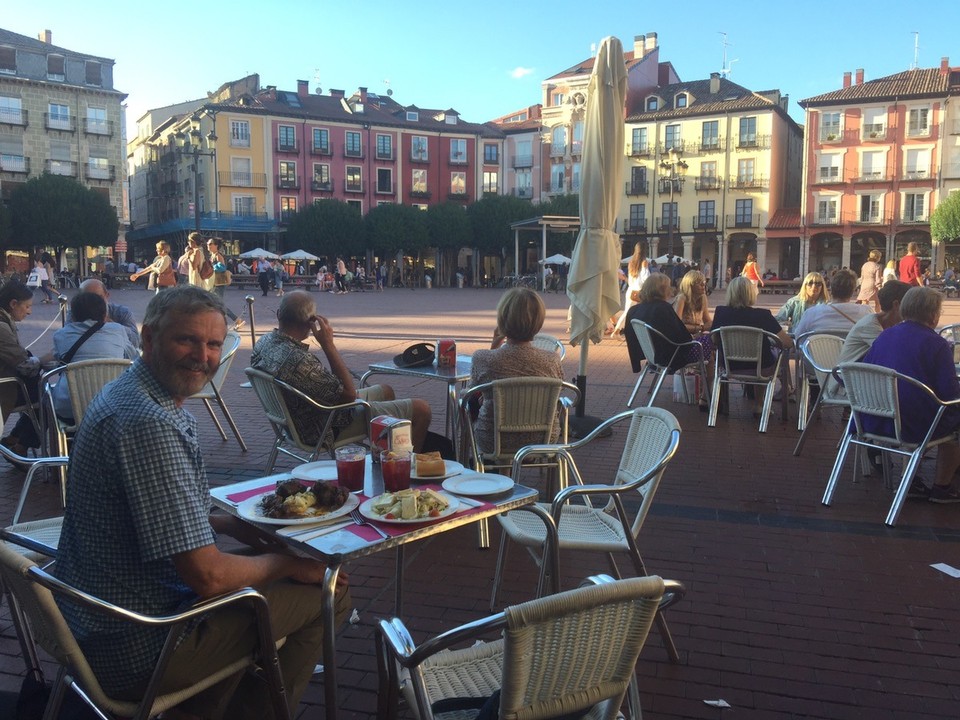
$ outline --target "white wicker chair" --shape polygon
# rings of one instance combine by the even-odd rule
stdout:
[[[648,373],[656,377],[647,405],[652,407],[666,376],[672,373],[671,367],[681,354],[691,352],[697,353],[697,359],[674,370],[682,373],[691,368],[695,369],[699,375],[705,389],[707,385],[707,376],[705,366],[706,359],[702,355],[702,344],[692,341],[678,344],[671,341],[653,327],[635,318],[631,323],[632,330],[636,335],[645,359],[644,366],[628,400],[627,407],[631,407],[642,384]],[[671,353],[666,362],[656,361],[656,348],[659,343]],[[683,383],[683,390],[686,402],[690,400],[686,383]],[[660,352],[661,359],[667,356]]]
[[[559,355],[561,362],[565,357],[565,349],[561,341],[554,336],[546,333],[539,333],[532,339],[532,345],[536,347]]]
[[[323,451],[329,452],[332,459],[335,447],[354,442],[364,442],[367,437],[367,430],[371,416],[369,403],[359,399],[338,406],[324,406],[295,388],[262,371],[246,367],[245,371],[276,435],[276,440],[268,457],[265,474],[272,474],[278,454],[282,453],[303,462],[315,461]],[[325,419],[319,428],[319,441],[310,445],[301,436],[288,405],[287,397],[294,397],[321,412]],[[351,436],[341,433],[332,444],[326,441],[332,431],[334,419],[343,412],[360,412],[364,414],[363,433]],[[288,443],[307,455],[302,455],[285,447]]]
[[[57,717],[65,692],[71,688],[89,705],[106,717],[110,715],[142,720],[153,717],[256,663],[265,673],[276,719],[289,718],[265,598],[250,587],[199,602],[186,610],[163,617],[151,617],[118,607],[81,591],[63,582],[39,567],[28,557],[13,548],[17,538],[3,531],[4,542],[0,542],[0,573],[8,599],[26,616],[30,628],[38,643],[61,666],[44,717]],[[168,637],[144,695],[137,701],[123,700],[108,696],[100,685],[54,599],[55,595],[69,597],[71,601],[107,615],[140,625],[168,628]],[[252,606],[258,632],[257,654],[235,660],[206,677],[198,677],[192,686],[159,695],[158,690],[177,640],[191,619],[237,604]]]
[[[219,433],[225,442],[228,438],[214,412],[211,401],[215,401],[218,405],[243,452],[247,452],[247,447],[231,414],[228,409],[221,393],[221,389],[241,343],[241,338],[238,332],[229,331],[226,336],[222,352],[220,365],[214,376],[201,391],[188,398],[202,400]]]
[[[676,418],[666,410],[658,408],[638,408],[623,412],[606,421],[583,439],[566,445],[529,446],[518,452],[514,462],[514,478],[518,477],[527,454],[551,450],[564,460],[573,476],[573,483],[559,492],[550,504],[539,505],[552,515],[557,527],[559,549],[605,553],[614,576],[621,577],[614,553],[627,553],[637,576],[647,575],[637,540],[666,466],[676,453],[681,431]],[[620,461],[612,482],[608,484],[585,484],[571,454],[605,433],[612,425],[630,420]],[[503,532],[491,596],[491,609],[496,607],[509,544],[514,542],[526,547],[537,562],[541,562],[547,530],[540,518],[529,512],[509,512],[498,517]],[[676,662],[678,655],[665,620],[658,617],[658,625],[669,655]],[[639,506],[631,518],[625,509],[625,502],[639,496]],[[605,507],[595,509],[590,502],[593,496],[607,497]]]
[[[808,415],[807,409],[809,402],[809,384],[806,377],[803,377],[798,412],[800,429],[802,433],[792,455],[799,456],[805,442],[810,423],[822,407],[850,407],[846,395],[838,384],[830,382],[832,369],[837,365],[843,346],[843,339],[837,336],[826,334],[813,334],[805,337],[798,345],[803,361],[813,373],[819,386],[818,397]]]
[[[487,697],[499,690],[499,718],[546,718],[583,711],[589,720],[614,720],[627,695],[632,719],[641,716],[634,668],[659,607],[683,597],[683,585],[654,576],[615,581],[608,576],[591,577],[581,588],[506,608],[503,612],[444,633],[417,646],[400,619],[380,620],[376,637],[380,682],[377,718],[394,718],[401,670],[410,676],[402,687],[408,703],[420,720],[439,718],[473,718]],[[459,650],[452,647],[502,629],[502,638]],[[444,706],[462,709],[444,711]]]
[[[836,369],[836,376],[843,382],[850,405],[855,431],[844,435],[822,499],[822,505],[831,505],[840,473],[850,447],[871,447],[886,453],[902,456],[907,459],[900,482],[896,489],[885,523],[890,526],[895,525],[920,462],[927,449],[943,443],[959,441],[956,432],[940,437],[933,437],[941,417],[947,408],[960,405],[960,399],[945,401],[939,399],[928,386],[915,379],[884,367],[866,363],[843,363]],[[902,436],[898,387],[900,383],[912,384],[937,404],[937,410],[923,439],[918,443],[907,442]],[[885,435],[865,432],[862,423],[862,416],[874,416],[893,422],[893,435]],[[858,481],[860,464],[854,461],[854,482]],[[887,464],[883,464],[885,479],[890,484],[887,475]]]
[[[759,432],[766,432],[782,355],[782,344],[777,335],[754,327],[744,326],[728,326],[713,330],[717,348],[715,371],[708,421],[708,427],[715,427],[719,409],[721,384],[736,384],[765,387],[765,395],[759,422]],[[774,367],[769,375],[764,374],[762,365],[763,347],[764,342],[769,342],[775,350],[776,358]],[[753,367],[742,369],[733,369],[733,363],[748,363]]]

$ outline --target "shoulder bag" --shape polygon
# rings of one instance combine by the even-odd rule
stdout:
[[[60,359],[63,364],[69,364],[81,346],[94,334],[104,327],[105,323],[104,321],[100,321],[86,330],[86,331]]]
[[[163,271],[157,274],[157,287],[171,287],[176,285],[177,283],[175,274],[171,264]]]

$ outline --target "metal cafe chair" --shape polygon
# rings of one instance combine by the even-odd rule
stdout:
[[[240,334],[229,330],[224,343],[220,365],[214,376],[201,391],[187,398],[202,400],[219,433],[225,442],[228,438],[214,412],[211,401],[217,403],[228,424],[243,452],[247,452],[247,447],[221,393],[221,389],[241,343]]]
[[[635,319],[631,321],[631,327],[639,342],[645,361],[644,366],[628,400],[627,407],[631,407],[642,384],[648,373],[656,378],[650,392],[650,397],[647,403],[648,408],[653,405],[666,376],[674,371],[682,373],[692,367],[700,377],[704,388],[707,388],[706,359],[702,355],[702,345],[696,342],[674,343],[654,328],[641,320]],[[673,367],[678,358],[691,351],[696,354],[694,360],[680,367]],[[661,352],[661,360],[665,358],[666,362],[658,362],[656,350],[658,345],[665,347],[670,354],[668,358]],[[684,400],[689,402],[688,390],[685,381],[683,386]]]
[[[708,420],[708,427],[715,427],[719,409],[721,384],[730,384],[763,387],[765,394],[759,421],[759,432],[766,432],[774,394],[776,381],[779,376],[780,365],[783,358],[782,345],[777,335],[754,327],[744,326],[728,326],[713,330],[711,334],[715,336],[717,348],[715,370]],[[769,375],[765,373],[762,365],[763,355],[763,344],[769,341],[776,351],[775,363]],[[748,367],[734,368],[734,363]]]

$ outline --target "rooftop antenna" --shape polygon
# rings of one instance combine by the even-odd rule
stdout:
[[[727,33],[719,30],[717,34],[721,34],[722,38],[723,54],[723,60],[722,67],[719,73],[722,77],[727,77],[731,72],[733,63],[738,61],[739,59],[730,60],[729,65],[727,59],[727,47],[733,44],[727,41]]]
[[[314,89],[315,94],[320,95],[322,94],[322,89],[320,81],[320,75],[319,68],[315,68],[314,80],[315,86],[315,91]]]
[[[917,69],[919,65],[919,32],[913,30],[912,34],[914,35],[914,58],[910,69]]]
[[[595,43],[591,43],[590,48],[590,52],[591,56],[595,56],[597,52],[597,44]]]
[[[387,87],[386,93],[388,97],[392,96],[393,92],[391,88],[390,87],[391,82],[389,78],[387,78],[383,80],[383,82]]]

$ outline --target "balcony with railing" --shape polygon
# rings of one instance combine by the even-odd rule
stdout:
[[[714,176],[703,176],[695,178],[695,192],[708,192],[715,191],[719,192],[722,188],[722,183],[720,179]]]
[[[901,180],[904,181],[925,181],[931,179],[931,174],[926,170],[908,170],[903,173]]]
[[[840,216],[836,211],[823,214],[814,214],[811,218],[810,224],[816,226],[838,226],[843,224]]]
[[[817,138],[820,144],[860,143],[861,138],[861,134],[859,130],[842,130],[834,125],[827,127],[822,127]]]
[[[924,224],[929,223],[929,214],[925,212],[904,213],[900,219],[902,224]]]
[[[449,165],[466,165],[468,161],[467,157],[465,152],[451,152],[449,160]]]
[[[0,124],[12,126],[27,127],[28,123],[28,111],[20,108],[4,108],[0,107]]]
[[[333,192],[333,184],[329,181],[322,181],[314,179],[315,180],[311,180],[311,190],[314,192]]]
[[[862,210],[853,214],[852,221],[854,224],[867,225],[888,225],[890,222],[890,218],[882,216],[878,211],[866,210]]]
[[[694,230],[713,230],[717,229],[717,220],[716,215],[709,214],[695,215],[692,220],[692,225]]]
[[[707,141],[701,140],[697,145],[696,152],[700,154],[708,154],[718,152],[723,152],[725,148],[725,138],[714,138]]]
[[[363,193],[364,191],[363,185],[362,181],[356,181],[344,180],[344,191],[348,193]]]
[[[862,132],[862,140],[867,141],[882,141],[886,139],[886,126],[882,123],[868,123],[863,125]]]
[[[395,183],[389,182],[378,182],[376,185],[375,193],[382,195],[396,195],[396,188]]]
[[[628,152],[629,156],[634,157],[648,157],[652,154],[653,148],[649,143],[638,143],[629,145]]]
[[[673,178],[667,177],[659,177],[658,193],[665,195],[671,194],[671,185],[673,194],[681,194],[684,184],[684,178],[680,177]]]
[[[760,214],[744,214],[739,213],[726,216],[726,228],[760,228]]]
[[[299,150],[297,138],[291,139],[277,139],[275,145],[276,152],[281,153],[298,153]]]
[[[230,147],[234,147],[249,148],[251,145],[251,141],[249,135],[245,135],[239,136],[235,135],[231,135],[229,143]]]
[[[657,149],[659,154],[666,155],[670,153],[671,149],[681,153],[685,152],[685,141],[679,137],[670,142],[664,142],[658,143]]]
[[[751,134],[737,137],[737,150],[769,149],[770,145],[770,135],[766,134]]]
[[[643,234],[647,232],[648,224],[646,218],[624,218],[623,224],[624,232],[627,233],[639,233]]]
[[[566,153],[567,147],[565,143],[552,143],[550,146],[550,157],[563,157]]]
[[[412,189],[409,194],[411,198],[422,199],[430,199],[432,195],[426,188]]]
[[[627,196],[645,196],[649,194],[649,182],[645,180],[632,180],[625,183],[625,192]]]
[[[30,158],[22,155],[0,154],[0,172],[25,175],[29,174],[30,168]]]
[[[266,173],[255,173],[231,171],[218,171],[219,186],[224,187],[263,188],[264,190],[267,186]]]
[[[750,176],[736,176],[730,178],[728,187],[732,190],[764,190],[769,189],[769,179],[765,177],[756,175]]]
[[[466,190],[452,190],[448,195],[448,199],[452,201],[461,202],[465,201],[469,198]]]
[[[310,154],[316,156],[332,156],[332,147],[330,143],[322,144],[315,144],[311,143],[310,148]]]
[[[409,161],[413,163],[429,163],[429,153],[425,150],[411,150]]]
[[[930,136],[932,127],[930,123],[907,123],[906,134],[907,138],[925,137]]]
[[[510,190],[510,194],[517,197],[525,199],[531,199],[533,196],[533,188],[530,186],[526,186],[522,187],[516,187]]]
[[[281,210],[279,214],[279,219],[281,224],[289,224],[293,219],[297,212],[296,210]]]
[[[87,163],[85,166],[85,178],[89,180],[94,180],[113,181],[115,178],[115,166],[93,163]]]
[[[534,156],[531,154],[526,154],[522,155],[515,155],[512,159],[511,164],[514,169],[523,168],[531,168],[534,164]]]
[[[571,144],[571,154],[576,156],[582,155],[582,141],[573,141]]]
[[[114,122],[107,120],[88,118],[84,118],[83,123],[83,130],[86,135],[94,135],[108,137],[114,136]]]
[[[657,232],[669,232],[671,223],[673,227],[673,232],[679,232],[681,228],[680,227],[679,217],[672,218],[669,216],[660,216],[656,218],[656,226]]]
[[[49,113],[44,113],[45,129],[50,130],[69,132],[76,132],[76,118],[72,116],[65,117],[58,115],[52,115]]]
[[[886,172],[880,171],[869,171],[867,172],[863,172],[852,180],[857,183],[867,183],[886,182],[888,178]]]
[[[389,162],[395,160],[395,154],[393,148],[386,149],[382,149],[378,148],[375,152],[375,159],[381,161],[385,161]]]
[[[827,167],[822,169],[813,179],[811,184],[815,185],[829,185],[844,184],[845,180],[839,168],[831,168]],[[838,170],[835,174],[829,171],[834,169]]]
[[[77,163],[73,161],[54,160],[50,159],[45,161],[45,171],[51,174],[69,177],[77,177],[78,172],[77,167]]]
[[[276,188],[278,189],[299,190],[300,186],[300,176],[277,176],[276,181]]]

